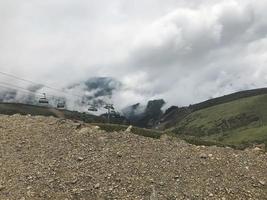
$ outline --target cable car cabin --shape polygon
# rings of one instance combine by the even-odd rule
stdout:
[[[60,109],[64,109],[65,107],[65,103],[64,102],[61,102],[57,103],[57,108]]]
[[[108,109],[114,110],[114,108],[112,104],[108,104],[103,108]]]
[[[50,102],[45,98],[41,97],[39,100],[39,103],[44,104],[48,104]]]
[[[46,94],[44,93],[43,95],[45,96],[41,97],[40,96],[39,103],[42,104],[48,104],[49,102],[47,98],[46,99]]]
[[[92,111],[95,112],[99,110],[95,107],[91,106],[88,108],[88,111]]]

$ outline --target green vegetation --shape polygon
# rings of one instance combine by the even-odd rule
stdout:
[[[103,122],[107,121],[103,118],[85,113],[81,113],[76,111],[63,110],[59,110],[51,107],[45,107],[41,106],[24,104],[16,103],[0,103],[0,114],[11,115],[19,113],[19,114],[24,115],[30,114],[30,115],[34,116],[38,115],[45,116],[52,116],[56,117],[69,119],[74,120],[78,120],[83,121],[88,123],[95,122]]]
[[[180,121],[171,131],[178,135],[180,137],[194,143],[201,142],[213,143],[219,145],[225,145],[240,148],[244,148],[251,145],[261,143],[267,143],[267,95],[260,95],[251,97],[244,98],[230,102],[214,106],[193,112]]]
[[[205,145],[228,146],[235,148],[241,149],[258,144],[267,144],[267,89],[259,89],[257,90],[245,91],[213,99],[197,104],[182,108],[174,107],[168,110],[160,121],[155,127],[159,129],[170,128],[163,132],[155,130],[133,127],[131,131],[135,134],[147,137],[158,138],[163,134],[174,135],[190,143],[198,145]],[[0,103],[0,113],[10,115],[18,113],[25,115],[28,114],[60,117],[75,120],[80,120],[89,123],[96,123],[101,129],[109,132],[126,130],[128,126],[115,124],[107,124],[105,118],[84,113],[80,113],[75,111],[59,110],[54,108],[37,106],[22,104]],[[150,114],[152,115],[146,119],[150,119],[155,114]],[[117,122],[122,124],[122,121]]]

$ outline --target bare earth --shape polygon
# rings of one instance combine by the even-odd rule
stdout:
[[[10,117],[1,115],[0,123],[0,200],[61,199],[65,200],[76,199],[92,200],[97,199],[105,200],[112,199],[164,200],[185,199],[210,199],[219,200],[258,199],[262,200],[267,199],[267,154],[262,152],[253,150],[239,151],[227,148],[197,146],[191,145],[179,140],[165,136],[158,140],[139,136],[126,132],[108,133],[90,125],[82,125],[66,120],[61,120],[51,117],[36,117],[15,115]]]

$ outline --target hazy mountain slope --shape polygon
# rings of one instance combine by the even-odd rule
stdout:
[[[182,107],[174,109],[170,110],[172,111],[167,112],[168,110],[162,115],[157,126],[156,127],[163,130],[167,128],[170,128],[176,125],[188,115],[193,112],[203,109],[222,104],[230,102],[244,98],[267,94],[267,88],[261,88],[257,89],[242,91],[227,95],[220,97],[215,98],[199,103],[191,105],[187,107]]]
[[[243,144],[256,142],[258,143],[267,141],[267,95],[259,95],[257,96],[249,97],[222,104],[210,107],[193,112],[187,116],[178,123],[173,130],[173,132],[179,135],[186,135],[199,137],[206,140],[217,141],[228,144]]]
[[[157,122],[163,114],[162,109],[163,105],[164,107],[165,101],[162,99],[158,99],[154,100],[150,100],[145,106],[138,103],[128,107],[124,108],[122,112],[123,112],[124,116],[130,121],[130,123],[136,126],[144,128],[150,128],[154,127]]]

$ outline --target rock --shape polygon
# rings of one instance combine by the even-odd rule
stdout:
[[[83,161],[85,159],[82,157],[78,157],[77,160],[79,161]]]
[[[119,152],[116,153],[116,154],[119,158],[122,157],[122,154]]]
[[[262,151],[262,149],[258,147],[256,147],[252,150],[254,151],[258,151],[256,152],[261,151]]]
[[[20,117],[22,115],[18,114],[14,114],[9,117]]]
[[[128,128],[124,131],[127,132],[131,132],[132,128],[133,128],[131,124],[129,127],[128,125]]]
[[[152,178],[148,180],[152,183],[156,183],[155,182],[153,178]]]
[[[173,139],[173,138],[166,134],[164,134],[160,136],[160,139],[163,141],[167,141],[165,142],[169,141],[172,141]]]
[[[73,126],[76,128],[74,129],[79,129],[83,126],[82,125],[81,123],[73,123]]]
[[[98,126],[93,126],[93,129],[97,130],[101,128]]]
[[[207,154],[203,153],[202,153],[198,156],[202,159],[207,159],[208,158]]]
[[[100,188],[100,184],[98,183],[94,185],[95,190],[96,189],[99,189]]]
[[[213,197],[214,196],[211,192],[209,195],[209,197]]]
[[[91,134],[93,132],[91,128],[87,127],[83,128],[82,127],[79,131],[80,134]]]
[[[259,183],[264,186],[266,185],[266,182],[262,180],[259,180]]]
[[[0,191],[4,190],[5,188],[6,187],[0,184]]]

